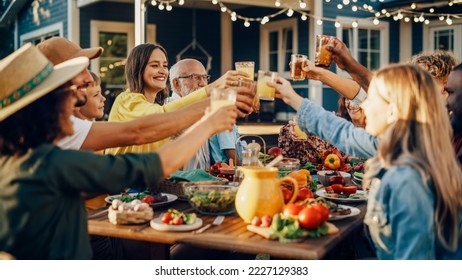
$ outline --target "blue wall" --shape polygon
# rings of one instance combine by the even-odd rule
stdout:
[[[18,41],[20,35],[31,32],[43,27],[60,22],[63,22],[63,36],[67,37],[68,24],[67,19],[67,1],[53,1],[51,5],[49,1],[44,1],[40,3],[40,7],[44,9],[50,11],[50,18],[45,18],[39,13],[40,20],[40,24],[36,25],[33,20],[33,12],[31,5],[34,0],[29,0],[22,10],[18,13],[18,30],[21,32],[18,32]]]

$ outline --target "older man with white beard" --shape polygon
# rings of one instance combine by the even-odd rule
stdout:
[[[207,85],[210,79],[210,75],[208,75],[202,63],[194,59],[183,59],[174,64],[170,69],[170,84],[172,92],[172,96],[167,99],[167,103],[173,101],[185,96],[198,89]],[[235,144],[238,137],[237,127],[235,126],[233,131],[228,133],[226,132],[218,134],[209,139],[209,145],[205,145],[196,153],[196,157],[183,167],[183,170],[201,169],[206,170],[215,162],[225,162],[229,163],[229,159],[237,159],[236,155]]]

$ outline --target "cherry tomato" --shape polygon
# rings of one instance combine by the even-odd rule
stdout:
[[[298,202],[299,200],[303,201],[308,198],[313,198],[314,196],[312,191],[305,187],[301,187],[298,192],[297,199]]]
[[[304,206],[297,204],[289,204],[285,206],[283,213],[284,215],[288,215],[297,216],[299,213],[304,207]]]
[[[251,224],[251,225],[258,226],[259,226],[263,223],[262,222],[261,218],[260,218],[256,216],[252,219]]]
[[[165,224],[169,224],[172,219],[172,218],[171,214],[167,212],[167,213],[164,214],[161,219],[161,222]]]
[[[323,222],[323,218],[321,213],[312,207],[308,206],[303,209],[299,212],[298,219],[300,226],[306,229],[314,229],[320,226]]]
[[[343,193],[348,195],[353,194],[357,192],[357,187],[355,186],[345,186],[347,187],[343,187],[342,190]]]
[[[342,193],[343,187],[341,184],[332,184],[330,187],[332,188],[333,192],[338,194]]]
[[[284,203],[288,203],[292,197],[293,195],[293,191],[290,189],[286,187],[282,187],[282,192],[284,200]]]
[[[174,219],[173,217],[172,224],[175,225],[182,225],[184,223],[182,218],[180,217],[175,217]]]
[[[141,201],[150,205],[150,204],[154,203],[155,200],[153,196],[149,195],[146,195]]]
[[[322,217],[323,223],[327,221],[329,216],[329,210],[325,205],[321,204],[317,203],[319,204],[315,204],[311,206],[320,213]]]
[[[261,220],[262,220],[261,227],[270,227],[272,222],[272,217],[268,216],[270,215],[266,215],[262,217]]]

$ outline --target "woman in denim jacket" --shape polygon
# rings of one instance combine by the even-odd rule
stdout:
[[[361,106],[365,112],[367,120],[365,130],[355,127],[349,122],[335,116],[316,105],[296,94],[288,81],[279,77],[276,84],[270,84],[277,89],[279,98],[298,111],[299,124],[302,130],[312,132],[327,140],[347,153],[360,156],[374,156],[367,163],[367,172],[365,178],[364,187],[370,189],[369,200],[365,220],[375,245],[377,256],[381,259],[462,259],[461,229],[462,225],[462,176],[451,145],[451,129],[444,105],[433,78],[425,71],[413,65],[393,65],[376,72],[371,82],[367,99]]]

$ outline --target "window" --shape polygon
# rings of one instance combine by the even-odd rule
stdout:
[[[50,25],[46,27],[38,29],[20,36],[20,42],[21,46],[29,42],[30,42],[34,45],[36,45],[40,43],[49,38],[59,36],[63,36],[63,25],[62,23],[58,23],[56,24]]]
[[[104,48],[104,51],[99,59],[95,59],[91,60],[92,65],[91,66],[92,71],[100,75],[102,81],[105,85],[107,89],[120,89],[124,87],[126,83],[124,75],[125,65],[126,59],[130,50],[134,47],[134,23],[128,23],[116,22],[96,21],[91,20],[91,46],[94,47],[100,46]],[[155,26],[151,24],[147,26],[146,38],[147,36],[147,42],[155,42]]]
[[[298,53],[298,44],[297,37],[298,39],[297,19],[289,19],[287,20],[275,21],[261,26],[260,45],[261,46],[260,53],[260,64],[259,69],[265,69],[276,72],[283,77],[289,77],[290,68],[289,67],[291,53]]]
[[[388,23],[384,22],[380,22],[377,26],[367,20],[358,20],[359,27],[355,28],[351,27],[352,19],[344,18],[339,18],[339,22],[342,24],[342,28],[337,29],[337,37],[341,39],[349,48],[354,58],[360,63],[371,70],[375,70],[388,63]]]
[[[435,21],[429,24],[424,26],[424,33],[423,31],[424,39],[424,50],[429,51],[442,50],[446,50],[454,52],[458,57],[462,57],[462,21],[459,19],[454,19],[452,25],[448,26],[445,21]]]

